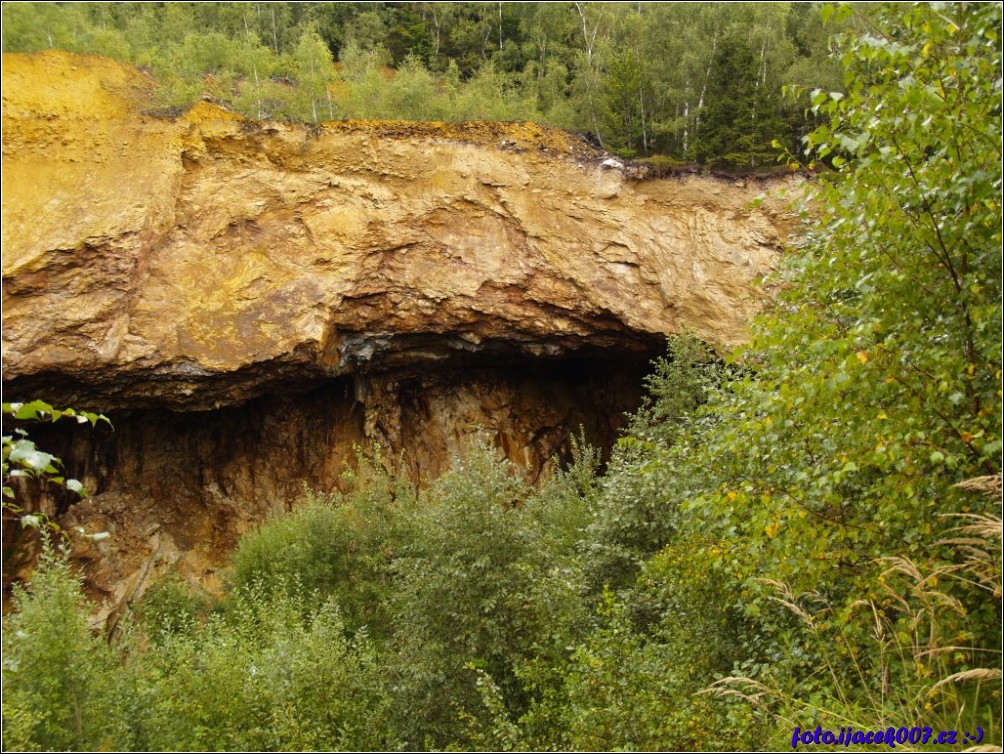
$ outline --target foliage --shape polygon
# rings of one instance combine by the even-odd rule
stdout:
[[[643,380],[648,393],[641,406],[630,419],[627,436],[633,439],[670,447],[676,438],[688,431],[688,423],[697,408],[706,403],[710,391],[720,387],[727,368],[707,345],[690,336],[671,336],[667,341],[667,355],[654,360],[652,373]],[[623,442],[621,448],[628,447],[634,443]]]
[[[387,696],[372,648],[364,634],[349,636],[336,604],[292,589],[272,597],[252,587],[239,590],[229,599],[226,612],[213,614],[206,623],[163,637],[154,652],[138,652],[127,658],[124,669],[134,686],[135,698],[126,713],[133,724],[134,748],[152,750],[233,750],[382,749],[392,744],[386,721]]]
[[[166,635],[187,630],[196,624],[206,619],[212,606],[212,600],[184,580],[177,574],[168,574],[146,590],[134,608],[134,618],[149,639],[157,642]]]
[[[777,718],[785,722],[787,731],[804,726],[806,719],[834,730],[846,725],[858,729],[915,728],[919,721],[935,730],[983,731],[983,742],[990,745],[1001,740],[1001,650],[974,642],[974,633],[964,634],[960,644],[946,643],[945,618],[964,618],[967,610],[949,587],[955,582],[977,587],[999,601],[1001,576],[1001,519],[999,514],[960,514],[964,524],[953,529],[943,544],[957,549],[958,561],[925,571],[908,556],[885,557],[875,596],[859,600],[849,626],[834,625],[831,606],[819,602],[818,594],[794,595],[786,585],[773,582],[777,600],[801,621],[804,639],[812,645],[820,661],[816,671],[827,680],[809,694],[745,677],[728,677],[713,684],[712,692],[743,700],[760,709],[770,702]],[[988,493],[992,501],[1000,503],[1000,476],[977,478],[960,486]],[[847,644],[850,636],[862,642],[846,659],[855,673],[848,677],[831,648]],[[859,656],[878,655],[878,667],[871,668],[859,661]],[[774,735],[773,746],[779,748],[790,742],[786,735]]]
[[[474,447],[431,487],[426,502],[417,509],[412,541],[407,542],[393,565],[399,581],[392,601],[395,627],[399,637],[400,719],[408,722],[405,739],[413,745],[445,746],[451,741],[459,712],[476,717],[483,714],[478,672],[488,675],[499,690],[501,702],[510,715],[517,718],[531,700],[517,676],[518,667],[539,660],[550,666],[560,661],[581,617],[575,573],[561,558],[551,562],[547,540],[524,501],[531,493],[506,462],[500,462],[491,449]]]
[[[65,554],[55,548],[46,533],[42,553],[29,590],[14,586],[12,615],[4,620],[2,669],[4,694],[3,727],[5,748],[47,750],[80,750],[104,747],[126,735],[128,722],[117,714],[121,691],[115,671],[115,657],[103,638],[91,636],[78,578],[72,574]]]
[[[648,637],[636,630],[625,613],[625,607],[608,594],[600,610],[607,620],[576,649],[566,674],[568,709],[566,722],[569,748],[573,750],[690,750],[755,749],[762,733],[763,719],[757,720],[756,710],[747,705],[696,694],[715,678],[701,667],[703,657],[694,638],[683,631]]]
[[[62,478],[58,467],[62,465],[60,460],[51,454],[39,450],[27,436],[27,431],[22,427],[14,427],[12,435],[4,434],[2,438],[3,469],[5,505],[14,498],[14,490],[7,486],[10,479],[20,477],[40,479],[63,485],[72,492],[85,495],[82,484],[78,480]],[[82,424],[88,422],[94,427],[100,420],[110,424],[108,418],[99,414],[68,409],[55,409],[40,399],[25,403],[2,403],[2,415],[21,422],[54,422],[64,418],[70,418]]]
[[[744,168],[776,160],[769,143],[776,137],[792,148],[813,124],[803,105],[787,102],[782,95],[784,85],[831,88],[834,75],[826,60],[826,39],[817,5],[738,3],[317,3],[84,3],[8,3],[3,5],[3,51],[34,51],[55,48],[108,55],[134,64],[153,74],[160,84],[159,107],[177,113],[203,95],[253,118],[290,118],[314,123],[343,117],[442,120],[536,120],[570,130],[592,132],[601,144],[624,155],[668,154],[684,160],[717,161],[720,166]]]
[[[386,718],[389,696],[370,645],[364,634],[349,635],[335,603],[291,590],[270,598],[257,588],[241,589],[230,598],[226,609],[202,621],[179,621],[171,631],[160,631],[155,644],[144,645],[131,630],[116,648],[89,631],[79,580],[71,574],[66,555],[48,547],[43,555],[29,592],[15,592],[15,612],[4,626],[4,738],[26,750],[380,750],[394,745]]]
[[[1000,468],[1000,136],[999,95],[991,72],[999,65],[998,17],[989,6],[951,6],[953,18],[929,7],[912,8],[903,19],[883,18],[887,32],[846,41],[847,92],[813,96],[832,121],[809,137],[809,145],[823,156],[840,145],[847,157],[834,180],[818,182],[813,199],[818,210],[808,234],[787,261],[786,274],[794,282],[773,313],[759,321],[757,338],[745,357],[757,375],[732,384],[717,404],[722,430],[703,441],[701,450],[716,467],[715,487],[686,505],[696,521],[714,521],[757,539],[760,559],[772,577],[834,597],[860,595],[875,576],[874,559],[906,548],[910,556],[938,557],[931,545],[932,515],[965,505],[953,483]]]
[[[628,434],[619,440],[601,487],[583,545],[589,555],[586,567],[594,592],[605,586],[619,588],[632,582],[642,562],[656,553],[673,538],[678,528],[677,500],[686,498],[679,485],[692,482],[694,477],[681,475],[673,465],[661,460],[670,452],[681,452],[677,445],[688,447],[689,439],[709,430],[709,422],[695,420],[694,412],[720,383],[724,374],[724,366],[705,345],[691,338],[673,337],[667,343],[667,356],[655,360],[653,373],[645,379],[648,396],[630,421]]]
[[[13,426],[11,434],[7,434],[6,427],[2,439],[3,510],[5,519],[9,515],[23,525],[37,527],[41,525],[44,517],[39,512],[26,512],[16,501],[16,494],[11,482],[15,479],[28,479],[61,485],[71,492],[83,496],[87,494],[81,482],[73,478],[66,479],[61,470],[62,462],[56,456],[41,450],[29,439],[27,430],[22,426]],[[81,424],[88,423],[95,427],[99,421],[110,422],[104,415],[72,409],[56,409],[40,399],[25,403],[3,403],[0,412],[5,419],[9,416],[12,425],[16,422],[25,423],[54,422],[64,419],[71,419]],[[46,520],[47,525],[54,528],[56,524]]]
[[[289,588],[325,599],[334,598],[342,613],[342,619],[350,630],[366,629],[374,639],[384,640],[392,633],[386,605],[392,560],[412,535],[408,515],[415,502],[415,489],[381,469],[379,455],[373,464],[360,459],[363,469],[350,477],[356,488],[347,495],[322,496],[307,491],[303,505],[290,515],[269,522],[243,537],[232,559],[231,582],[237,591],[254,586],[265,593]]]
[[[999,639],[999,596],[992,598],[966,581],[945,582],[925,600],[913,584],[888,578],[889,557],[923,575],[937,574],[957,557],[936,538],[937,515],[981,508],[953,487],[962,479],[1000,471],[1001,434],[1000,227],[1000,11],[995,5],[896,7],[876,14],[872,32],[841,40],[841,56],[847,75],[844,91],[814,93],[811,100],[827,121],[806,140],[816,159],[831,158],[838,171],[813,185],[808,231],[785,261],[787,287],[773,312],[758,321],[756,341],[742,356],[751,371],[725,385],[699,413],[708,431],[647,452],[641,475],[666,480],[652,514],[676,521],[676,531],[723,538],[738,545],[721,550],[720,565],[742,574],[741,606],[758,625],[760,656],[784,658],[780,664],[746,667],[743,672],[797,700],[842,695],[845,705],[858,705],[857,723],[873,720],[886,674],[901,678],[917,669],[909,639],[894,646],[869,638],[876,619],[896,636],[912,636],[922,615],[929,648],[997,646]],[[780,618],[764,580],[810,597],[825,616],[819,636]],[[939,672],[963,672],[977,660],[966,650]],[[874,621],[862,622],[861,603],[876,605]],[[987,717],[985,728],[999,730],[999,722]]]

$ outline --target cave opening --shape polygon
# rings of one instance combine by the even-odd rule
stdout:
[[[580,437],[599,450],[604,463],[631,413],[640,406],[652,359],[665,351],[654,347],[621,352],[582,353],[556,358],[497,356],[492,364],[486,360],[351,375],[306,384],[299,392],[292,383],[238,405],[199,411],[179,411],[149,407],[108,411],[111,427],[57,423],[32,425],[27,431],[38,447],[63,459],[65,475],[81,480],[90,495],[83,500],[54,484],[23,488],[28,509],[45,513],[65,527],[80,525],[88,531],[109,531],[121,542],[144,551],[153,532],[164,531],[178,548],[204,551],[204,560],[223,561],[243,532],[302,500],[306,489],[324,492],[346,489],[346,471],[358,469],[359,453],[371,457],[376,445],[384,462],[417,486],[424,486],[449,469],[473,442],[492,445],[534,484],[572,460],[572,439]],[[26,541],[18,526],[4,527],[5,584],[33,558],[15,553]]]

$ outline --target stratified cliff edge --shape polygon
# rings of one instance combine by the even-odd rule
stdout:
[[[103,543],[81,543],[80,557],[93,560],[92,583],[114,604],[141,590],[150,573],[173,561],[190,576],[212,581],[212,571],[241,531],[292,500],[303,486],[332,489],[357,445],[377,443],[418,482],[439,473],[472,436],[484,438],[536,475],[582,425],[594,441],[608,444],[640,394],[640,377],[667,334],[689,331],[723,347],[738,344],[765,296],[756,283],[772,269],[790,221],[778,200],[751,203],[770,186],[694,176],[653,181],[630,175],[576,137],[532,124],[441,124],[338,122],[315,127],[246,120],[203,101],[175,120],[143,113],[151,82],[137,71],[106,59],[51,52],[3,57],[3,373],[5,400],[32,397],[110,414],[115,431],[42,430],[38,442],[61,454],[94,495],[62,512],[65,522],[112,533]]]

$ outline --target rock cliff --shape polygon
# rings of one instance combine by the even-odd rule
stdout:
[[[110,414],[115,431],[38,428],[37,442],[58,453],[95,494],[85,502],[48,501],[66,522],[112,533],[108,541],[80,544],[79,557],[93,561],[91,584],[115,605],[141,589],[152,573],[175,561],[185,574],[211,583],[213,570],[242,530],[292,501],[303,485],[331,489],[357,446],[377,443],[418,482],[439,473],[472,436],[484,437],[532,474],[539,474],[581,424],[594,441],[608,445],[640,394],[640,377],[668,334],[687,330],[725,348],[740,343],[765,294],[757,284],[772,268],[790,222],[779,200],[752,201],[768,188],[763,183],[692,176],[653,180],[617,165],[576,137],[532,124],[434,124],[344,121],[314,126],[249,121],[204,101],[176,118],[148,113],[152,83],[139,72],[106,59],[53,52],[3,57],[3,373],[5,400],[32,397]]]

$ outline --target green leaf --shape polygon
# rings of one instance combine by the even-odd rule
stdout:
[[[44,418],[44,415],[52,412],[52,406],[45,402],[40,400],[35,400],[26,404],[22,404],[14,413],[14,418],[23,420]]]
[[[55,456],[36,449],[33,442],[25,441],[15,442],[14,447],[10,453],[9,460],[13,463],[17,463],[35,472],[41,472],[51,467],[55,460]]]

